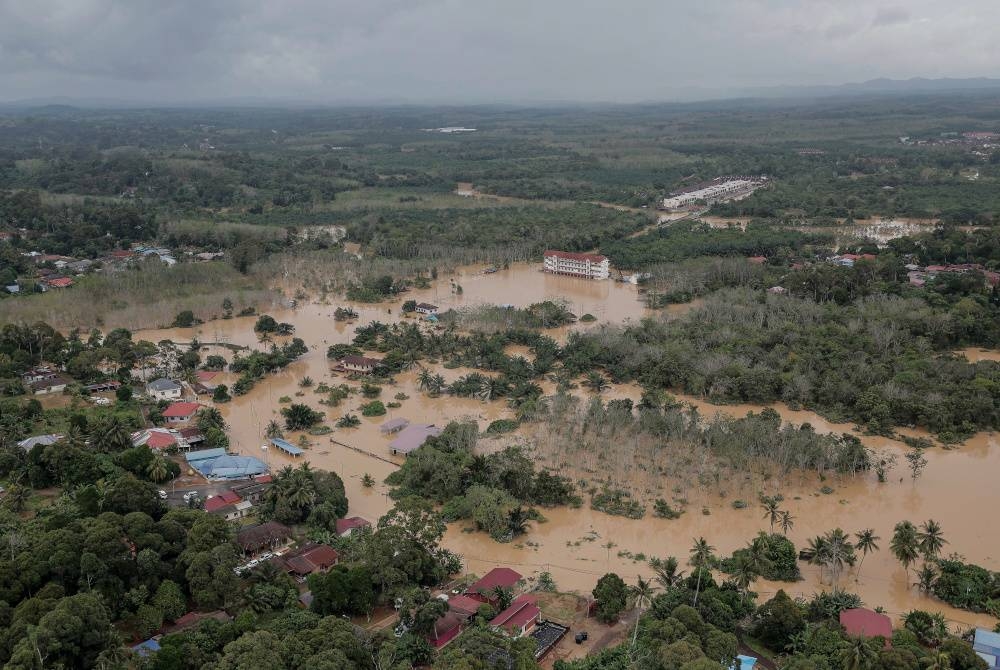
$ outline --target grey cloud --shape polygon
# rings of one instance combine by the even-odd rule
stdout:
[[[1000,72],[1000,51],[989,27],[1000,24],[1000,4],[992,0],[967,0],[961,13],[935,0],[908,0],[905,6],[884,0],[617,0],[255,0],[0,0],[0,99],[53,96],[104,97],[164,101],[259,96],[328,102],[396,99],[417,101],[632,100],[677,98],[692,90],[723,91],[749,86],[830,83],[876,77],[949,76],[990,76]]]

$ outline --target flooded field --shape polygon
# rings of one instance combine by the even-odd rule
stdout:
[[[883,606],[894,618],[914,607],[942,611],[956,626],[990,622],[988,617],[953,609],[920,595],[888,550],[893,525],[904,518],[919,523],[931,517],[942,524],[948,543],[944,553],[957,552],[968,560],[996,570],[1000,556],[1000,541],[995,526],[975,521],[981,512],[1000,508],[1000,489],[994,484],[1000,461],[996,435],[979,434],[955,450],[927,449],[928,467],[914,483],[903,463],[890,472],[888,483],[877,484],[874,474],[821,479],[815,474],[794,474],[777,481],[730,482],[728,496],[696,487],[682,492],[689,501],[685,515],[674,521],[647,516],[639,521],[609,516],[584,507],[543,510],[548,521],[536,524],[515,544],[497,544],[483,534],[467,532],[462,523],[452,524],[444,544],[464,556],[468,571],[481,573],[498,564],[512,565],[528,577],[548,570],[560,588],[588,593],[599,576],[612,569],[629,581],[650,572],[644,561],[633,558],[674,555],[685,561],[694,538],[704,536],[722,556],[741,546],[766,525],[755,501],[762,485],[785,496],[782,506],[796,518],[789,536],[799,547],[810,537],[838,526],[851,533],[871,526],[879,536],[882,550],[865,560],[862,573],[841,576],[840,586],[859,593],[870,606]],[[280,421],[282,398],[305,403],[328,414],[327,426],[348,411],[361,417],[362,426],[304,438],[310,442],[304,459],[316,467],[334,470],[344,477],[351,513],[375,520],[392,506],[382,481],[400,461],[388,453],[389,437],[379,434],[379,424],[396,416],[441,426],[454,419],[473,418],[483,431],[491,420],[512,416],[505,403],[447,397],[429,398],[417,388],[417,369],[399,375],[395,385],[383,387],[381,401],[402,403],[383,417],[364,418],[356,408],[366,400],[354,394],[335,408],[319,404],[324,395],[298,385],[304,377],[333,386],[346,381],[332,372],[325,355],[328,344],[350,342],[357,326],[376,320],[387,322],[399,319],[399,301],[375,305],[352,305],[360,317],[352,323],[333,320],[334,304],[308,304],[297,309],[269,312],[278,320],[292,323],[311,351],[281,373],[264,378],[250,393],[219,407],[229,424],[233,450],[267,459],[273,470],[295,462],[287,456],[261,449],[265,427],[272,418]],[[599,282],[542,274],[534,263],[486,274],[483,267],[469,267],[435,281],[432,288],[409,292],[405,298],[433,302],[443,309],[486,303],[525,305],[547,299],[565,299],[575,314],[591,313],[598,318],[597,324],[639,319],[648,313],[632,285],[609,281]],[[262,347],[253,331],[254,317],[211,322],[192,329],[174,329],[138,332],[135,339],[216,342]],[[779,588],[803,596],[831,585],[821,583],[817,569],[803,564],[804,580],[794,584],[758,583],[756,588],[765,598]],[[775,406],[786,422],[809,423],[819,432],[854,432],[853,425],[832,423],[811,412]],[[678,397],[698,407],[704,417],[724,412],[739,416],[761,407],[711,405],[697,398]],[[536,446],[536,459],[568,475],[594,477],[556,460]],[[860,436],[869,447],[903,453],[904,445],[884,437]],[[617,397],[639,398],[640,388],[622,384],[602,393],[605,400]],[[469,371],[428,366],[450,380]],[[733,509],[731,501],[738,497],[751,501],[748,509]],[[378,482],[373,488],[362,487],[361,478],[367,472]],[[503,441],[481,440],[482,449],[491,450]],[[998,352],[981,352],[982,360],[997,360]],[[293,432],[285,437],[296,444],[303,434]],[[529,442],[527,431],[509,438]],[[660,485],[667,492],[676,483],[664,480]],[[550,393],[554,385],[546,380],[543,386]],[[549,334],[564,336],[566,328]],[[972,361],[975,349],[964,352]],[[227,373],[220,382],[234,381]],[[633,476],[653,478],[648,472]]]

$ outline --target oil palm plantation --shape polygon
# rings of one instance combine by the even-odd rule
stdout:
[[[697,578],[696,589],[692,605],[696,606],[699,594],[702,575],[702,571],[710,568],[715,559],[714,553],[715,547],[708,544],[704,538],[700,537],[694,541],[694,544],[690,552],[690,558],[689,562],[697,571]]]
[[[903,566],[908,575],[909,567],[920,557],[920,541],[916,527],[910,521],[903,521],[896,524],[890,545],[890,549],[893,555]]]
[[[646,609],[651,605],[652,599],[657,589],[648,581],[639,576],[635,585],[629,587],[629,594],[632,600],[633,606],[637,611],[636,622],[633,634],[632,647],[636,642],[639,623],[644,609]]]
[[[876,534],[872,528],[867,528],[855,533],[856,541],[855,546],[862,554],[856,574],[856,576],[860,574],[861,567],[865,558],[868,554],[879,550],[879,546],[877,543],[881,538]]]
[[[947,541],[944,539],[941,525],[932,519],[922,523],[917,532],[918,548],[925,560],[931,560],[937,558]]]

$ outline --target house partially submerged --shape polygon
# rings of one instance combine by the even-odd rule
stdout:
[[[442,431],[434,425],[424,424],[410,424],[399,432],[398,436],[389,444],[390,452],[395,455],[407,455],[421,446],[430,437],[437,437]]]
[[[363,374],[372,374],[381,364],[381,359],[367,357],[363,356],[352,355],[343,357],[338,363],[338,369],[345,372]]]

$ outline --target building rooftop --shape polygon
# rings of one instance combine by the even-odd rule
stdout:
[[[355,516],[336,520],[336,530],[337,534],[341,535],[347,532],[357,529],[371,526],[370,522],[364,518]]]
[[[865,608],[853,608],[842,611],[839,616],[840,624],[849,635],[865,637],[883,637],[888,642],[892,636],[892,625],[889,617]]]
[[[164,418],[186,418],[192,416],[201,408],[200,404],[193,402],[175,402],[168,406],[163,412]]]
[[[276,521],[268,521],[260,525],[245,527],[237,532],[236,543],[243,551],[248,552],[256,551],[277,542],[283,542],[292,537],[291,529]]]
[[[600,263],[608,259],[607,257],[599,254],[594,254],[570,252],[555,250],[546,250],[542,256],[560,258],[569,260],[588,261],[595,263]]]
[[[439,436],[442,430],[432,425],[420,424],[411,424],[400,431],[398,435],[389,445],[390,450],[397,453],[408,454],[423,445],[427,438]]]
[[[37,445],[48,446],[53,444],[64,437],[59,434],[44,434],[30,437],[20,441],[16,444],[25,451],[29,451]]]
[[[477,594],[488,593],[498,586],[505,588],[512,588],[522,579],[522,575],[512,569],[504,567],[499,567],[491,570],[481,578],[469,586],[466,590],[466,594]]]
[[[159,378],[150,382],[146,386],[147,390],[152,391],[164,391],[181,389],[182,387],[179,382],[165,378]]]
[[[489,622],[491,626],[500,627],[510,630],[517,630],[540,615],[540,611],[533,596],[524,594],[517,597],[512,601],[511,605],[500,613]]]

